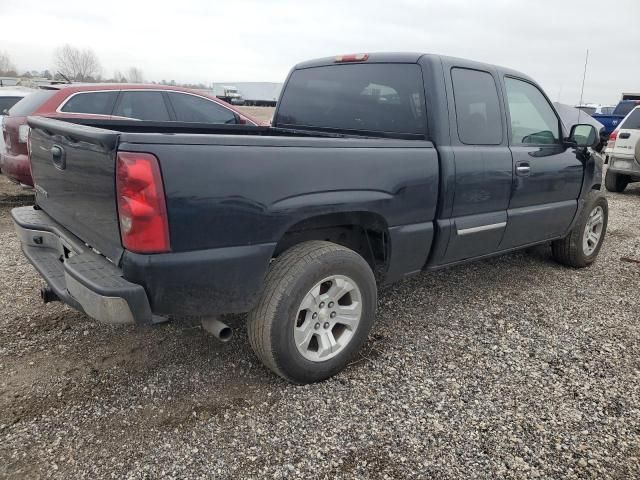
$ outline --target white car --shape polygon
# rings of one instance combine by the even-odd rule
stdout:
[[[616,192],[622,192],[630,182],[640,181],[640,106],[636,106],[622,121],[616,130],[611,134],[605,151],[608,159],[608,167],[605,179],[605,186],[609,191]]]
[[[7,114],[9,109],[15,104],[26,96],[30,94],[34,91],[33,89],[17,87],[0,87],[0,125],[2,122],[2,116]],[[4,136],[2,131],[0,131],[0,170],[2,165],[2,156],[5,150]]]

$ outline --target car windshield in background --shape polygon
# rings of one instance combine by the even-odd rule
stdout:
[[[41,90],[25,97],[14,105],[8,113],[13,116],[26,116],[30,115],[42,105],[47,100],[55,94],[57,90]]]
[[[276,125],[325,129],[424,135],[426,130],[424,93],[420,66],[413,64],[350,64],[318,67],[294,71],[284,91],[277,114]]]
[[[627,102],[622,102],[618,104],[613,113],[615,115],[621,115],[625,116],[629,114],[634,107],[638,105],[635,101],[629,101]]]
[[[640,129],[640,108],[636,108],[624,121],[620,127],[622,129]]]
[[[24,97],[9,96],[5,96],[7,97],[0,96],[0,114],[5,113],[19,101]]]
[[[595,107],[586,107],[582,106],[580,107],[576,107],[578,108],[582,111],[590,115],[592,115],[597,112]]]

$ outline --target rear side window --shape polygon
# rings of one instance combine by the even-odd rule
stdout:
[[[560,135],[559,121],[551,106],[539,89],[532,84],[521,80],[510,78],[505,79],[512,134],[512,144],[533,144],[542,145],[559,143]]]
[[[634,107],[638,105],[635,101],[626,101],[618,104],[615,109],[613,113],[615,115],[621,115],[625,116],[629,114]]]
[[[0,97],[0,114],[4,113],[3,112],[7,111],[23,98],[23,97],[8,96],[6,97]]]
[[[58,91],[54,90],[41,90],[25,97],[14,105],[10,110],[10,115],[15,116],[27,116],[32,114]]]
[[[186,122],[221,123],[233,124],[237,123],[236,117],[232,111],[220,105],[213,101],[195,95],[176,93],[168,93],[170,101],[175,113],[177,121]]]
[[[494,79],[488,72],[459,68],[454,68],[451,72],[453,85],[458,134],[461,141],[466,144],[485,145],[499,145],[502,141],[502,125],[498,94]]]
[[[88,114],[111,115],[115,101],[119,91],[109,91],[107,92],[94,92],[78,93],[72,96],[65,102],[60,111],[70,113],[83,113]]]
[[[414,64],[345,64],[294,70],[286,86],[281,99],[275,124],[280,126],[285,125],[297,127],[424,135],[426,129],[424,93],[420,66]]]
[[[632,111],[630,115],[624,120],[620,127],[622,129],[640,129],[640,108],[636,108],[636,109]]]
[[[169,121],[170,117],[161,92],[145,91],[126,91],[121,93],[120,99],[113,114],[115,116],[125,117],[139,120],[156,121]]]

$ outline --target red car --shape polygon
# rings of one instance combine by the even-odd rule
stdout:
[[[180,87],[157,85],[125,84],[67,84],[48,86],[30,95],[14,105],[9,111],[9,115],[2,117],[2,128],[6,150],[0,154],[0,170],[9,178],[22,184],[33,186],[28,157],[27,144],[29,128],[26,122],[27,116],[34,115],[52,117],[130,119],[153,121],[168,121],[261,125],[265,124],[243,113],[212,95]]]

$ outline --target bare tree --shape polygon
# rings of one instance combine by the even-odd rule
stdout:
[[[143,78],[143,74],[142,70],[136,67],[130,67],[127,73],[128,81],[132,83],[141,83],[145,80]]]
[[[125,83],[127,82],[127,78],[125,76],[121,71],[117,70],[115,72],[114,70],[113,78],[115,82],[120,83]]]
[[[8,75],[12,76],[11,74],[15,75],[16,69],[15,65],[12,62],[8,54],[5,52],[0,51],[0,74],[4,75]]]
[[[71,79],[81,81],[86,81],[92,79],[100,74],[101,68],[98,58],[91,49],[87,49],[81,50],[68,44],[56,49],[55,56],[55,66],[63,75]]]

